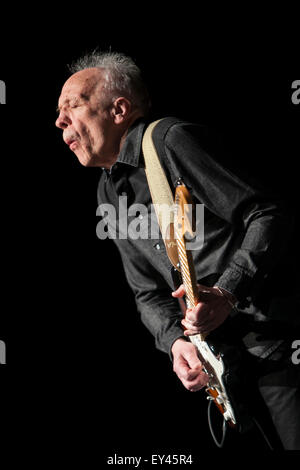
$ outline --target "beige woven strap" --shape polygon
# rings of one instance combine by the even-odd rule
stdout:
[[[164,171],[162,167],[153,142],[152,136],[154,128],[161,120],[157,120],[149,125],[146,130],[143,137],[142,146],[145,163],[145,171],[149,188],[162,236],[165,244],[168,256],[174,267],[178,268],[178,263],[179,263],[176,243],[173,232],[174,226],[174,198]]]

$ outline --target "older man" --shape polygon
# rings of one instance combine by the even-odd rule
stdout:
[[[136,303],[143,322],[154,336],[158,348],[170,354],[174,364],[174,370],[187,390],[196,391],[207,385],[207,377],[203,370],[194,345],[185,339],[188,334],[213,332],[228,320],[233,322],[233,330],[246,347],[249,354],[259,365],[260,374],[257,378],[261,394],[267,405],[285,449],[300,448],[299,421],[299,374],[287,356],[290,345],[291,337],[275,326],[268,318],[272,311],[272,296],[260,303],[266,280],[282,255],[290,237],[291,218],[276,203],[229,171],[210,155],[210,142],[203,127],[173,119],[168,121],[162,132],[155,135],[162,165],[172,185],[179,174],[193,193],[195,202],[205,205],[205,241],[203,247],[193,254],[197,278],[210,294],[193,309],[189,309],[183,321],[176,298],[184,295],[183,287],[172,293],[171,265],[161,239],[137,239],[117,237],[115,241],[121,255],[127,279],[135,295]],[[129,204],[140,203],[150,207],[151,199],[145,174],[141,144],[146,125],[150,103],[148,94],[137,67],[130,58],[118,53],[94,53],[79,60],[72,70],[73,74],[63,86],[58,105],[59,116],[55,124],[63,131],[63,138],[83,166],[103,167],[98,189],[98,202],[113,204],[118,214],[120,196],[126,195]],[[231,309],[236,304],[235,315]],[[288,369],[289,381],[285,380]],[[182,325],[187,329],[184,335]],[[281,405],[285,402],[284,413]]]

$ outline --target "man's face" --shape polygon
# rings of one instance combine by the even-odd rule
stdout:
[[[87,166],[98,166],[109,167],[112,163],[112,157],[115,151],[114,146],[115,141],[113,120],[109,110],[109,106],[104,106],[104,97],[103,90],[104,80],[102,71],[94,68],[89,68],[76,73],[69,78],[64,85],[58,103],[59,115],[56,121],[56,126],[63,130],[63,138],[69,147],[75,154],[82,165]]]

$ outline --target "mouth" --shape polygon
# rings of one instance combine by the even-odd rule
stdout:
[[[66,140],[66,144],[69,146],[70,150],[71,150],[75,149],[78,144],[78,141],[74,139],[68,139],[70,140]]]
[[[69,146],[70,150],[74,150],[78,144],[79,143],[75,140],[73,141],[69,144]]]

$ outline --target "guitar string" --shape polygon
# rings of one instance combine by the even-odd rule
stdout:
[[[185,247],[182,238],[177,237],[178,252],[182,274],[183,279],[189,301],[191,305],[191,307],[195,307],[195,296],[193,287],[192,283],[190,270]]]

